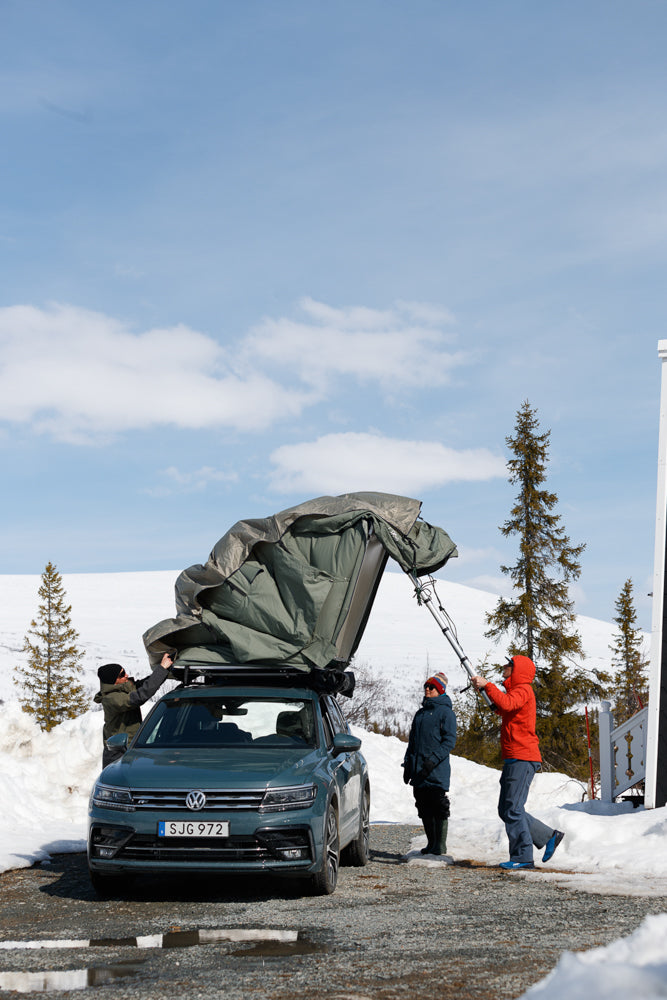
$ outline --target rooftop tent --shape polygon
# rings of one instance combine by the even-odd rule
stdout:
[[[239,521],[217,542],[206,563],[182,571],[175,584],[176,616],[154,625],[142,637],[152,663],[158,663],[164,652],[178,650],[178,664],[218,667],[253,663],[309,671],[313,668],[346,667],[360,642],[386,562],[392,556],[405,571],[419,575],[434,572],[457,552],[446,532],[419,519],[420,501],[381,493],[357,493],[311,500],[264,519]]]

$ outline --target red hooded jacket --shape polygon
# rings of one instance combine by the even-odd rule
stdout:
[[[521,760],[537,762],[542,761],[536,730],[536,704],[535,697],[531,684],[535,676],[535,666],[532,660],[522,655],[513,656],[513,671],[504,682],[505,692],[492,683],[487,683],[484,689],[501,716],[501,748],[503,759],[515,758]]]

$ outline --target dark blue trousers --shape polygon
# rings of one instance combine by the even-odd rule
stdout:
[[[500,795],[497,813],[504,822],[509,842],[510,860],[523,863],[533,862],[533,837],[531,831],[531,822],[533,818],[526,813],[525,806],[531,782],[535,774],[540,768],[540,763],[514,759],[506,759],[503,764],[503,768],[500,780]]]

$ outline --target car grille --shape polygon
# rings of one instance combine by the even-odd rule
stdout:
[[[261,804],[264,794],[264,790],[231,790],[205,789],[206,803],[204,807],[205,812],[219,810],[257,810]],[[186,810],[190,812],[185,802],[186,797],[192,789],[130,789],[132,797],[136,809]]]
[[[171,839],[167,845],[163,838],[147,835],[136,835],[117,853],[116,858],[137,861],[165,861],[198,863],[209,862],[259,862],[270,859],[273,855],[267,848],[259,844],[254,837],[232,837],[223,839],[199,840],[194,844],[192,840]]]

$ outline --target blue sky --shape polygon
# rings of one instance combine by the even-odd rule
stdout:
[[[446,578],[487,589],[504,586],[499,564],[513,561],[516,545],[499,534],[515,492],[505,479],[506,437],[525,398],[552,434],[549,484],[559,496],[559,513],[573,543],[586,542],[581,580],[573,590],[577,612],[610,620],[620,588],[632,576],[642,625],[648,628],[654,533],[660,371],[657,350],[667,312],[667,5],[661,2],[447,2],[431,0],[247,0],[114,0],[0,0],[0,111],[4,153],[0,160],[0,573],[39,573],[50,559],[65,573],[181,568],[205,560],[214,542],[239,518],[263,516],[320,494],[362,490],[397,492],[423,499],[423,517],[447,529],[460,550]]]

